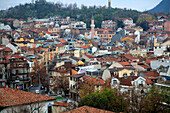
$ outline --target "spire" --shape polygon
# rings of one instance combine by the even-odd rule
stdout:
[[[93,14],[91,20],[94,20],[94,17]]]

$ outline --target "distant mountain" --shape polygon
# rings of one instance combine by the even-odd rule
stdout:
[[[170,10],[170,0],[162,0],[157,6],[147,12],[149,12],[153,13],[157,12],[161,12],[168,13]]]

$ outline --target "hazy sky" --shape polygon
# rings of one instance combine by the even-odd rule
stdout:
[[[152,8],[161,2],[163,0],[110,0],[112,1],[111,3],[113,8],[117,7],[118,8],[137,9],[135,10],[144,11]],[[78,6],[82,6],[80,5],[83,4],[89,6],[94,6],[92,5],[100,6],[98,5],[102,6],[106,5],[107,7],[108,3],[107,4],[108,0],[45,0],[48,1],[55,2],[59,2],[59,1],[65,4],[68,3],[66,4],[73,3],[77,3]],[[12,6],[14,6],[20,4],[20,3],[23,4],[27,2],[28,3],[29,3],[33,0],[0,0],[0,9],[3,10],[1,9],[6,9]]]

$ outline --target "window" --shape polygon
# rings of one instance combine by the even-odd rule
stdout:
[[[124,72],[123,77],[127,77],[127,73],[125,73]]]
[[[113,84],[117,84],[117,80],[113,80]]]

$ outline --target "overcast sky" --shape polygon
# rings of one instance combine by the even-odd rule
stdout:
[[[111,0],[112,7],[115,8],[115,7],[120,8],[135,9],[141,11],[149,10],[150,9],[154,7],[162,1],[163,0]],[[78,6],[82,6],[80,5],[83,4],[87,6],[94,6],[92,5],[100,6],[98,5],[103,6],[108,5],[108,0],[45,0],[48,1],[55,2],[55,3],[60,1],[61,2],[65,4],[73,3],[77,3]],[[7,9],[12,6],[14,6],[20,4],[29,3],[33,0],[0,0],[0,9],[2,10]]]

